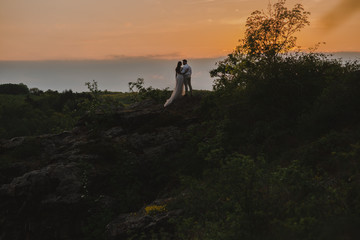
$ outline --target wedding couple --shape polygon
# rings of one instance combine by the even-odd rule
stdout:
[[[187,64],[187,60],[185,58],[183,61],[179,61],[175,70],[176,74],[175,73],[176,84],[174,89],[170,98],[165,102],[164,107],[166,107],[171,104],[174,100],[179,98],[184,95],[186,96],[190,90],[190,94],[192,97],[192,93],[191,78],[192,71],[191,67]],[[185,87],[185,93],[184,90],[184,85]]]

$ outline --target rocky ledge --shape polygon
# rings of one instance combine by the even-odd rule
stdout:
[[[170,198],[155,200],[167,194],[167,189],[171,184],[171,174],[165,172],[175,168],[171,161],[186,142],[186,132],[200,120],[196,110],[201,98],[182,98],[164,110],[162,105],[148,100],[106,115],[85,116],[73,130],[58,134],[0,140],[0,239],[25,240],[38,239],[87,239],[99,236],[108,239],[126,239],[129,233],[147,232],[167,226],[169,219],[177,215],[180,211],[163,211],[162,206],[166,205]],[[156,179],[163,174],[166,178]],[[159,168],[159,164],[164,165],[164,169]],[[130,208],[132,213],[126,213]]]

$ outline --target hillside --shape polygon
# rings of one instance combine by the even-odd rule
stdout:
[[[336,75],[328,69],[338,69],[339,65],[333,62],[320,72],[316,68],[312,74],[305,71],[301,77],[302,91],[298,92],[298,80],[293,78],[294,71],[287,71],[269,88],[265,80],[236,92],[232,87],[211,92],[195,92],[195,97],[184,97],[167,108],[163,108],[163,101],[170,93],[150,88],[136,94],[137,103],[124,105],[107,99],[105,95],[93,96],[87,106],[90,111],[82,111],[74,127],[59,133],[18,137],[0,140],[0,193],[1,239],[8,239],[239,239],[357,239],[359,235],[360,184],[359,157],[360,141],[359,108],[360,78],[359,71],[338,71]]]
[[[265,11],[255,11],[247,18],[244,37],[226,58],[217,62],[210,75],[213,80],[213,91],[194,91],[194,96],[181,97],[168,107],[162,107],[172,92],[144,86],[144,78],[128,84],[130,93],[116,93],[99,91],[96,81],[85,83],[90,92],[74,93],[70,90],[60,93],[50,90],[29,89],[25,84],[0,86],[0,239],[11,240],[71,239],[76,240],[164,239],[185,240],[260,240],[299,239],[303,240],[360,239],[360,209],[360,63],[355,61],[349,62],[316,52],[317,46],[306,53],[296,49],[296,33],[309,24],[309,14],[300,3],[289,9],[285,6],[286,0],[279,0]]]
[[[179,159],[179,154],[187,143],[189,128],[199,124],[199,117],[194,111],[199,105],[200,98],[183,99],[165,111],[161,104],[150,101],[145,101],[103,116],[99,114],[94,118],[90,116],[83,117],[74,129],[57,134],[44,135],[29,137],[19,137],[1,141],[0,149],[1,163],[0,171],[1,187],[1,239],[100,239],[104,236],[105,226],[115,219],[119,214],[136,211],[160,197],[169,197],[174,187],[179,185],[177,176],[189,166],[183,165],[188,161]],[[126,230],[119,233],[109,233],[110,236],[121,240],[117,235],[126,234]]]
[[[52,90],[44,91],[21,84],[0,84],[0,240],[221,240],[358,240],[360,236],[360,62],[334,58],[318,52],[320,43],[307,51],[300,51],[295,34],[310,24],[310,13],[299,3],[288,9],[285,0],[278,0],[265,10],[255,11],[246,19],[244,37],[228,56],[219,60],[207,79],[213,81],[213,91],[194,90],[194,96],[181,96],[167,107],[163,105],[172,92],[145,86],[143,77],[127,84],[131,92],[123,93],[98,90],[97,81],[85,83],[89,91],[81,93],[66,90],[60,93]],[[91,72],[81,61],[67,63],[74,71]],[[194,68],[193,85],[200,83],[195,64],[189,62]],[[161,86],[161,78],[151,65],[147,65]],[[222,38],[215,28],[208,32],[215,38]],[[118,81],[121,74],[111,75],[111,81]],[[111,61],[106,61],[118,70],[118,65]],[[96,66],[104,61],[89,61]],[[176,85],[181,84],[181,77],[177,77]],[[134,65],[132,74],[139,74]],[[45,69],[41,74],[51,77]],[[62,62],[53,62],[55,68]]]

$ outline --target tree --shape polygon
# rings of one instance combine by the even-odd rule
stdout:
[[[22,83],[18,84],[14,84],[9,83],[5,84],[0,84],[0,94],[9,94],[16,95],[27,94],[29,93],[29,89],[26,85]]]
[[[247,20],[246,25],[245,39],[239,41],[242,43],[238,48],[246,54],[259,57],[264,56],[267,58],[272,59],[280,53],[285,53],[292,49],[296,46],[296,42],[297,38],[293,35],[307,25],[309,25],[308,17],[310,13],[305,11],[301,4],[296,4],[293,9],[290,10],[285,7],[286,0],[280,0],[272,6],[269,3],[268,12],[254,11]]]
[[[297,4],[290,10],[285,6],[286,0],[280,0],[272,6],[269,3],[268,11],[254,11],[246,22],[245,38],[239,40],[240,44],[235,49],[226,59],[217,63],[218,67],[210,72],[211,77],[218,77],[215,80],[214,89],[217,90],[224,88],[228,88],[246,87],[249,81],[253,79],[259,79],[263,78],[266,71],[273,72],[271,68],[280,58],[280,54],[287,53],[296,46],[297,38],[293,35],[304,27],[309,24],[308,18],[310,13],[304,10],[302,4]]]

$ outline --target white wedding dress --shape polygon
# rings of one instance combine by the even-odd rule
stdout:
[[[172,103],[175,100],[181,97],[185,94],[184,87],[184,78],[182,74],[176,74],[176,84],[174,89],[170,98],[165,102],[164,107],[166,107]]]

